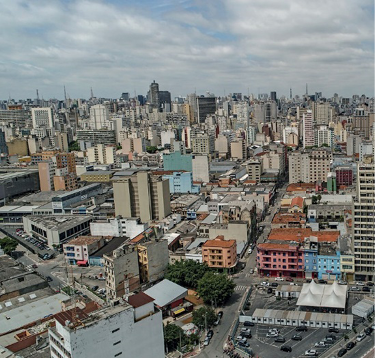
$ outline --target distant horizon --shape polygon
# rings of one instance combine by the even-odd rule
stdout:
[[[325,98],[331,98],[335,92],[344,98],[356,94],[374,97],[374,1],[364,0],[359,3],[351,0],[316,1],[312,2],[292,0],[218,0],[214,2],[194,0],[129,0],[125,2],[117,0],[38,0],[30,1],[21,0],[1,1],[3,5],[0,14],[0,44],[3,50],[0,62],[0,98],[33,98],[38,88],[40,98],[64,98],[64,84],[69,98],[90,98],[90,87],[97,98],[117,98],[123,92],[146,95],[150,83],[154,80],[160,84],[160,90],[170,91],[173,98],[191,93],[203,94],[208,90],[221,98],[225,93],[236,92],[259,94],[274,91],[288,98],[290,88],[296,93],[305,93],[305,84],[309,83],[309,93],[322,92]]]

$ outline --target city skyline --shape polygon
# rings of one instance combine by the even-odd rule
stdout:
[[[288,97],[290,87],[294,94],[304,94],[306,82],[310,93],[323,92],[323,96],[330,97],[336,92],[348,97],[354,94],[373,96],[374,22],[374,6],[372,1],[365,1],[360,5],[351,1],[311,2],[286,1],[281,4],[276,1],[234,1],[224,0],[213,3],[196,1],[151,1],[123,3],[119,1],[59,1],[51,2],[38,0],[31,3],[22,1],[2,2],[0,25],[2,46],[7,49],[0,60],[0,72],[3,80],[0,92],[0,98],[34,98],[36,88],[43,98],[63,98],[64,84],[70,98],[88,98],[92,87],[97,97],[118,98],[122,92],[146,94],[153,78],[174,97],[191,93],[204,94],[207,90],[219,96],[233,92],[252,93],[268,93],[273,90]]]

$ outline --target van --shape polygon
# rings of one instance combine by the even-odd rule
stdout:
[[[248,254],[252,254],[252,250],[253,251],[251,247],[248,251]]]

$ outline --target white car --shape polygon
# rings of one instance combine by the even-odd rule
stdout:
[[[248,254],[252,254],[252,250],[251,247],[248,251]]]
[[[270,282],[264,281],[260,284],[263,286],[269,286],[270,284],[268,283]]]
[[[275,338],[279,336],[280,335],[276,332],[270,332],[272,333],[267,333],[266,337],[269,338]]]
[[[356,338],[357,341],[359,342],[363,340],[366,336],[366,334],[364,333],[360,333]]]
[[[360,281],[358,281],[354,283],[358,286],[364,286],[364,283]]]
[[[284,278],[282,277],[277,277],[276,276],[275,281],[284,281]]]
[[[318,347],[325,347],[326,345],[327,344],[323,341],[322,341],[315,343],[315,345],[313,346]]]
[[[317,351],[314,349],[310,349],[306,351],[305,350],[305,355],[308,356],[315,356],[317,355]]]
[[[204,341],[204,346],[208,346],[210,342],[210,340],[207,336]]]
[[[241,328],[241,333],[251,333],[251,330],[248,328]]]

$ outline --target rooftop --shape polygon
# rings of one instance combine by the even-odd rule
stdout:
[[[135,308],[142,306],[146,304],[154,301],[154,298],[150,297],[150,296],[143,292],[140,292],[140,293],[133,295],[129,296],[128,299],[128,303]]]
[[[235,246],[236,242],[235,240],[224,240],[224,236],[218,236],[216,239],[212,240],[208,240],[203,244],[203,248],[215,247],[228,248]]]
[[[286,190],[288,192],[299,191],[303,192],[312,190],[315,188],[315,184],[311,183],[292,183],[294,184],[289,184]]]
[[[295,221],[301,222],[305,222],[306,220],[306,214],[302,213],[284,213],[278,212],[274,217],[272,221],[272,224],[285,224],[291,222],[297,222]]]
[[[92,216],[78,215],[68,215],[50,216],[46,216],[31,215],[26,218],[37,224],[41,225],[51,230],[55,230],[59,229],[63,227],[73,227],[92,219]]]
[[[70,240],[68,244],[63,244],[66,245],[89,245],[97,242],[101,240],[102,238],[102,236],[80,236],[71,240]]]
[[[155,298],[155,304],[160,307],[163,307],[177,300],[186,296],[187,294],[187,289],[171,281],[164,279],[164,280],[156,284],[152,287],[146,290],[145,293],[149,296]]]
[[[314,231],[310,228],[279,228],[277,229],[272,229],[270,234],[268,240],[272,241],[273,240],[290,241],[303,242],[304,238],[314,236],[318,238],[318,242],[336,242],[340,234],[340,231]]]
[[[124,242],[128,240],[128,238],[126,237],[114,237],[104,246],[101,249],[90,255],[92,257],[103,257],[103,255],[106,255],[110,253],[119,247],[124,244]]]

